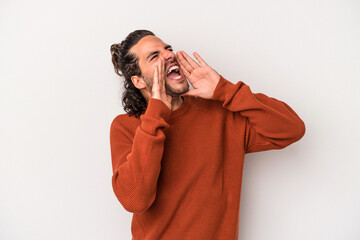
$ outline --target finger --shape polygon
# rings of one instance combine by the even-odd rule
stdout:
[[[153,83],[157,83],[158,81],[158,67],[157,64],[154,70],[154,72]]]
[[[153,94],[157,91],[159,83],[158,78],[158,67],[156,66],[154,70],[154,74],[152,86],[150,90],[151,90],[153,96]]]
[[[161,59],[161,67],[160,65],[161,69],[161,75],[160,75],[163,81],[165,82],[166,76],[165,61]]]
[[[165,79],[166,77],[164,67],[165,69],[165,64],[163,60],[160,60],[159,69],[159,78],[161,79],[160,84],[160,88],[161,92],[165,92],[166,91],[165,86]]]
[[[181,70],[185,76],[185,77],[189,78],[190,74],[190,72],[188,72],[186,68],[181,64],[179,64]]]
[[[158,70],[157,69],[158,75],[159,83],[161,86],[163,81],[162,72],[162,62],[160,61],[157,66]]]
[[[200,67],[200,65],[189,56],[183,51],[181,51],[181,52],[186,60],[187,60],[187,63],[188,61],[190,65],[195,69]]]
[[[191,73],[194,69],[189,62],[185,59],[184,55],[180,52],[177,52],[178,60],[179,60],[179,64],[183,66],[183,68],[185,68],[187,72]]]
[[[200,65],[204,66],[208,66],[208,65],[200,56],[197,52],[194,52],[193,54],[196,59],[197,59],[200,64]]]
[[[183,94],[180,95],[182,96],[198,96],[197,91],[194,89],[189,89],[188,91]]]

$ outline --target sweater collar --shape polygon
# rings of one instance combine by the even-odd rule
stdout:
[[[175,110],[171,112],[169,119],[172,119],[170,120],[177,118],[185,113],[190,106],[191,105],[192,97],[190,96],[181,96],[183,100],[183,102],[180,107]]]

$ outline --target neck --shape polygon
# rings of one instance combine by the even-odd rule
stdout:
[[[171,111],[175,111],[177,109],[181,106],[184,100],[183,100],[181,96],[172,96],[171,107]],[[150,97],[151,96],[144,96],[145,100],[148,102]]]
[[[172,108],[171,111],[175,111],[177,109],[182,105],[183,101],[182,97],[180,96],[174,97],[173,95],[172,99],[172,103],[171,101]]]

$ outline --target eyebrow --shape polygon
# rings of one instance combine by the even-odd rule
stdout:
[[[155,52],[151,52],[146,58],[147,61],[151,56],[159,53],[159,51],[153,51]],[[163,48],[165,49],[172,48],[172,46],[171,45],[167,45]]]

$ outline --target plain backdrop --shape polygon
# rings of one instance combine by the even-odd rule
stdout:
[[[123,209],[113,193],[111,182],[112,175],[109,136],[110,124],[115,116],[124,113],[121,103],[122,79],[114,73],[110,52],[111,44],[120,42],[132,31],[139,29],[151,30],[164,41],[172,45],[175,51],[183,50],[190,55],[195,51],[214,69],[232,82],[242,81],[249,85],[254,93],[259,92],[286,102],[296,111],[306,124],[306,135],[299,141],[282,150],[273,150],[246,155],[242,187],[239,240],[360,240],[360,126],[360,0],[322,0],[189,1],[69,1],[34,1],[0,0],[0,96],[1,106],[0,129],[1,133],[0,154],[0,239],[8,240],[87,239],[126,240],[131,239],[130,227],[132,214]]]

